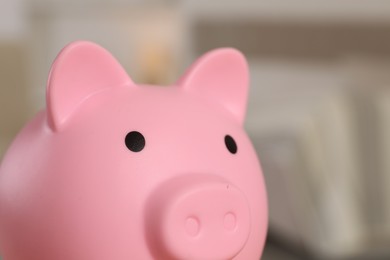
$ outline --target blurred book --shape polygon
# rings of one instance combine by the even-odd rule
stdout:
[[[366,233],[366,238],[368,245],[368,251],[385,251],[389,255],[388,243],[390,240],[390,194],[389,190],[390,180],[390,114],[390,59],[383,58],[374,58],[362,57],[349,61],[346,65],[351,84],[356,87],[351,92],[357,122],[356,131],[359,137],[357,141],[359,145],[358,150],[360,154],[362,173],[362,180],[364,192],[362,210],[365,219]]]
[[[358,191],[360,187],[360,177],[354,137],[354,125],[348,93],[343,90],[344,80],[336,77],[324,67],[307,64],[287,64],[259,65],[252,62],[252,89],[248,121],[246,125],[262,163],[269,196],[270,212],[270,230],[297,247],[314,255],[326,257],[344,257],[357,254],[361,249],[360,244],[364,230],[361,218]]]

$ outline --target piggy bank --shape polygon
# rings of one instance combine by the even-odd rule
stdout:
[[[234,49],[217,49],[206,54],[193,64],[178,82],[167,87],[135,84],[115,59],[103,48],[93,43],[80,41],[71,43],[60,52],[53,64],[47,84],[46,109],[40,112],[21,130],[3,158],[0,170],[0,252],[5,260],[86,260],[101,259],[124,260],[173,259],[208,260],[242,260],[259,259],[262,253],[267,227],[267,208],[265,187],[260,166],[251,142],[243,129],[248,90],[248,68],[244,56]]]

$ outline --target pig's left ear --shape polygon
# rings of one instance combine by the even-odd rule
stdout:
[[[83,41],[78,41],[69,44],[59,53],[52,66],[48,80],[46,96],[48,121],[50,126],[53,131],[59,131],[77,108],[80,104],[93,95],[103,90],[115,87],[119,87],[127,84],[134,85],[125,71],[113,56],[106,50],[98,45],[91,42]]]
[[[245,57],[237,50],[229,48],[224,48],[209,52],[204,55],[194,63],[179,81],[178,84],[185,89],[197,92],[206,97],[211,98],[222,105],[237,119],[239,123],[243,123],[245,117],[247,101],[249,80],[248,66]]]

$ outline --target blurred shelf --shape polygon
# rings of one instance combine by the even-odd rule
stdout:
[[[249,19],[295,20],[310,21],[324,21],[333,22],[342,21],[351,22],[390,21],[390,2],[387,0],[373,0],[369,1],[363,0],[346,0],[342,1],[336,0],[319,1],[303,0],[296,0],[288,1],[288,5],[285,0],[261,1],[252,1],[248,0],[240,1],[208,1],[204,0],[196,1],[181,1],[186,3],[186,8],[190,13],[207,17],[212,17],[217,19],[226,18],[230,19]]]

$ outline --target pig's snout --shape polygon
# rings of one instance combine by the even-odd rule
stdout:
[[[244,246],[250,233],[250,212],[248,203],[243,193],[236,187],[230,183],[212,176],[185,176],[170,181],[158,188],[149,201],[146,214],[147,214],[146,228],[151,248],[154,253],[164,259],[202,259],[223,260],[230,259],[239,253]]]

